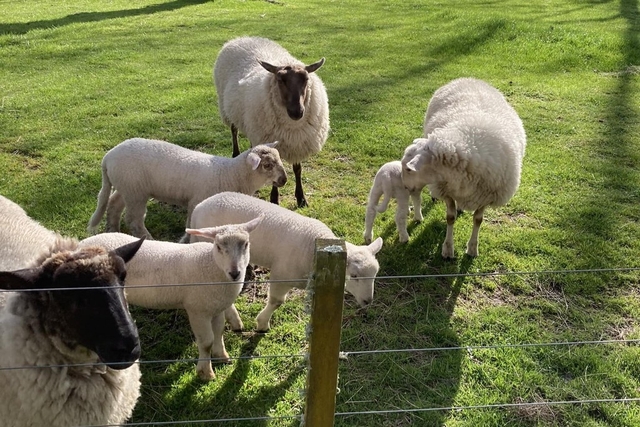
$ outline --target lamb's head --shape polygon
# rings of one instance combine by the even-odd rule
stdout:
[[[272,183],[274,187],[283,187],[287,181],[287,175],[279,153],[277,149],[278,141],[271,143],[258,145],[250,149],[247,157],[247,161],[249,165],[254,171],[258,170],[261,178],[263,178],[265,183]]]
[[[201,236],[212,240],[214,244],[214,259],[219,268],[224,272],[229,281],[243,282],[246,270],[250,260],[250,252],[249,234],[264,220],[262,215],[248,222],[239,224],[233,224],[196,229],[186,229],[186,232],[191,235]]]
[[[317,62],[306,66],[298,65],[275,66],[264,61],[259,61],[262,67],[274,75],[277,82],[279,91],[281,104],[286,108],[288,116],[293,120],[299,120],[304,116],[305,110],[305,103],[309,78],[309,74],[315,72],[326,62],[324,57]]]
[[[25,298],[38,312],[38,321],[60,351],[74,354],[95,353],[102,362],[114,369],[124,369],[132,365],[140,356],[140,344],[138,331],[129,311],[123,290],[126,273],[125,263],[131,260],[142,244],[143,238],[110,251],[97,246],[55,253],[37,267],[8,272],[0,272],[0,288],[12,290],[39,289],[38,291],[26,291]]]
[[[374,281],[379,269],[379,264],[375,256],[379,252],[382,247],[383,241],[379,236],[375,241],[368,245],[359,246],[346,242],[345,241],[347,252],[346,281],[345,290],[354,296],[361,307],[365,307],[372,302],[374,291]]]
[[[432,158],[428,146],[428,140],[424,138],[417,138],[405,150],[401,161],[402,167],[402,180],[405,187],[409,192],[419,191],[429,183],[423,171]]]

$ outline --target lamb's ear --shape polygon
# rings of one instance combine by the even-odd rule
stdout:
[[[264,218],[264,213],[259,216],[243,224],[242,228],[247,232],[249,233],[253,231],[262,221]]]
[[[255,153],[251,152],[249,152],[247,158],[247,164],[253,169],[251,170],[256,170],[260,164],[261,160],[260,156]]]
[[[0,272],[0,289],[12,290],[27,289],[34,288],[39,276],[42,272],[41,268],[31,268],[29,269],[23,269],[15,271]]]
[[[208,227],[204,228],[194,229],[189,228],[185,229],[186,234],[201,236],[209,239],[214,240],[217,234],[221,231],[221,227]]]
[[[275,141],[271,143],[265,143],[264,145],[269,147],[272,148],[277,149],[277,147],[279,143],[279,141]]]
[[[126,244],[115,249],[111,251],[111,253],[122,258],[125,263],[129,262],[137,252],[146,238],[146,236],[136,241]]]
[[[406,163],[405,167],[409,170],[413,172],[415,172],[418,170],[419,166],[419,156],[414,156],[410,161]]]
[[[375,255],[381,250],[383,243],[383,239],[379,236],[377,239],[370,244],[368,246],[369,251],[374,255]]]
[[[258,60],[258,61],[263,68],[269,72],[274,74],[278,71],[279,67],[277,67],[264,61]]]
[[[324,64],[325,60],[325,59],[323,56],[320,60],[315,63],[311,64],[306,66],[305,69],[308,73],[312,73],[316,71]]]

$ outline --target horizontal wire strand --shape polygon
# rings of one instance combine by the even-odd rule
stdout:
[[[534,275],[571,274],[602,273],[640,271],[640,267],[621,267],[617,268],[587,269],[563,270],[548,270],[534,271],[496,272],[458,273],[429,274],[421,275],[383,276],[358,277],[358,280],[380,280],[413,279],[448,278],[465,277],[491,277],[521,275],[519,276]],[[227,282],[210,282],[179,284],[156,284],[131,286],[127,289],[153,288],[160,287],[210,286],[238,284],[240,282],[232,281]],[[71,288],[40,288],[9,290],[0,289],[0,293],[11,292],[31,292],[54,291],[107,289],[112,287],[75,287]],[[288,279],[247,281],[241,282],[247,285],[252,284],[285,283],[295,283],[306,282],[310,278],[303,278],[299,279]],[[120,288],[120,286],[116,286],[112,288]]]
[[[533,402],[511,403],[506,403],[479,405],[439,407],[384,410],[358,411],[350,412],[338,412],[333,415],[338,416],[369,415],[379,415],[399,413],[410,413],[440,411],[458,411],[474,409],[483,409],[506,408],[533,406],[546,406],[570,404],[612,403],[635,403],[640,402],[640,398],[623,398],[613,399],[590,399],[570,401],[553,401]]]

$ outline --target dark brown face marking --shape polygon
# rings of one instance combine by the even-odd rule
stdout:
[[[313,64],[306,66],[295,65],[275,66],[260,60],[260,64],[268,71],[274,74],[277,82],[280,95],[281,104],[286,108],[288,116],[293,120],[299,120],[304,116],[309,74],[320,68],[324,62],[324,58]]]

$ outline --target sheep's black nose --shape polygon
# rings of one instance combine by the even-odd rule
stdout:
[[[238,279],[240,276],[240,272],[236,270],[237,271],[231,271],[229,274],[233,280],[238,280]]]

